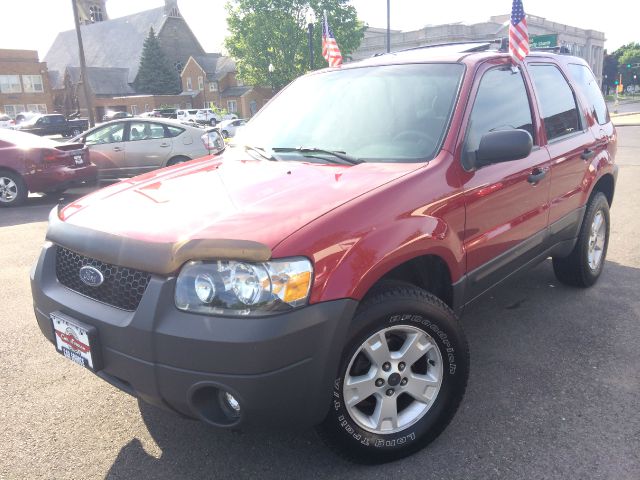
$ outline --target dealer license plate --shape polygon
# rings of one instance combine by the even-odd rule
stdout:
[[[83,160],[82,155],[75,155],[74,157],[75,163],[76,165],[80,165],[83,164]]]
[[[95,352],[91,349],[97,347],[97,331],[94,327],[87,325],[58,312],[50,313],[55,335],[56,350],[70,360],[93,371],[97,370]]]

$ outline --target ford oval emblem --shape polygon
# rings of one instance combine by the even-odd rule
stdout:
[[[89,265],[80,268],[79,275],[82,282],[89,286],[93,287],[97,287],[101,285],[104,281],[104,277],[101,271],[94,267]]]

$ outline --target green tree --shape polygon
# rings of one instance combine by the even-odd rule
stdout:
[[[619,71],[622,75],[623,83],[625,86],[633,84],[633,75],[640,76],[640,43],[630,43],[619,48],[614,54],[618,59],[618,67]]]
[[[162,49],[153,28],[150,28],[149,34],[144,43],[138,73],[134,83],[135,88],[138,93],[153,94],[176,94],[181,92],[181,83],[179,75],[169,62]]]
[[[247,84],[268,86],[273,85],[277,90],[297,77],[307,72],[309,68],[309,57],[307,25],[307,13],[312,11],[315,16],[313,44],[314,44],[314,69],[328,66],[321,52],[322,19],[323,11],[327,12],[328,19],[342,54],[345,58],[358,48],[364,35],[364,24],[358,20],[355,8],[348,4],[348,0],[229,0],[226,6],[228,14],[227,21],[230,34],[225,41],[225,45],[231,56],[236,59],[239,77]],[[270,75],[269,68],[271,63],[275,70]]]

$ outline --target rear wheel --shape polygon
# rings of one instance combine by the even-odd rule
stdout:
[[[75,137],[81,134],[83,132],[78,128],[73,128],[70,135],[71,137]]]
[[[24,203],[28,195],[28,190],[21,176],[17,173],[5,171],[0,171],[0,207],[16,206]]]
[[[191,159],[188,158],[183,156],[172,157],[167,163],[167,166],[171,166],[183,163]]]
[[[228,131],[224,130],[222,130],[221,133],[222,137],[225,139],[229,138],[229,134]]]
[[[589,200],[577,242],[569,256],[561,258],[553,257],[553,264],[554,272],[558,280],[568,285],[580,287],[588,287],[596,283],[603,270],[609,241],[609,226],[610,218],[608,201],[603,193],[598,192]]]
[[[216,119],[215,118],[211,118],[210,120],[210,124],[211,126],[215,126],[217,123]]]
[[[338,376],[334,383],[333,402],[327,417],[317,430],[325,442],[341,456],[360,463],[382,463],[396,460],[418,451],[436,438],[446,427],[456,412],[465,391],[469,368],[468,345],[454,313],[436,297],[421,289],[411,286],[395,286],[379,290],[361,303],[355,318],[348,345],[344,351]]]

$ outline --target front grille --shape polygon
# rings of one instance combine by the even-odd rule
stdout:
[[[136,310],[148,284],[151,276],[149,273],[106,263],[79,254],[61,247],[57,247],[56,260],[56,274],[60,283],[68,288],[81,294],[112,306],[129,311]],[[101,271],[104,277],[104,281],[100,286],[94,287],[87,285],[81,280],[79,272],[82,267],[89,265]]]

